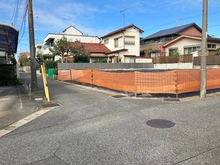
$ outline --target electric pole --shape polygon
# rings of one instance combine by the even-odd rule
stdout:
[[[28,18],[29,32],[29,36],[30,52],[30,57],[31,61],[30,59],[31,71],[31,91],[37,91],[37,84],[36,67],[35,50],[35,46],[34,31],[33,14],[32,4],[32,0],[27,0],[28,10]]]
[[[206,97],[206,82],[207,84],[206,79],[207,81],[206,74],[206,67],[207,63],[206,65],[207,51],[207,19],[208,13],[207,15],[208,11],[208,0],[203,0],[203,10],[202,14],[203,12],[202,19],[202,44],[201,61],[200,78],[200,97],[201,99]]]

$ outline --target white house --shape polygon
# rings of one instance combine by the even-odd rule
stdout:
[[[140,34],[144,31],[132,24],[125,27],[109,33],[106,35],[102,37],[101,36],[102,41],[109,50],[111,50],[111,52],[107,55],[108,57],[108,61],[112,63],[122,62],[123,63],[133,63],[135,62],[135,58],[140,56]]]
[[[55,42],[63,37],[66,37],[69,42],[73,42],[78,41],[85,43],[100,43],[100,41],[99,37],[95,36],[82,35],[84,34],[73,26],[69,26],[69,27],[65,29],[62,33],[50,33],[45,37],[43,42],[42,44],[38,44],[35,46],[36,50],[36,54],[50,54],[49,48],[53,47],[53,45]],[[55,61],[56,60],[60,57],[55,57]]]
[[[182,55],[192,54],[195,56],[196,56],[200,55],[197,53],[201,51],[201,44],[202,38],[200,37],[188,36],[186,35],[182,35],[165,44],[163,46],[165,49],[165,53],[166,51],[168,55],[174,54],[172,53],[175,51]],[[207,39],[207,55],[215,55],[216,53],[215,49],[220,47],[220,40],[219,38],[215,38],[209,37]]]

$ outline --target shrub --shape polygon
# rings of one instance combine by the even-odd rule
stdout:
[[[4,65],[0,66],[0,86],[7,86],[20,85],[22,84],[21,80],[17,78],[15,66],[13,65]]]
[[[58,75],[58,68],[54,68],[53,71],[54,75]]]
[[[98,60],[94,60],[93,63],[107,63],[107,58],[101,58]]]
[[[57,68],[58,66],[57,62],[55,61],[46,61],[44,62],[45,64],[46,69],[51,68]]]
[[[86,55],[76,55],[74,58],[74,62],[77,63],[89,63],[89,57]]]

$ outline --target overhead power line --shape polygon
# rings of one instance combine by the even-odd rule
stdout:
[[[12,17],[10,21],[11,24],[15,25],[16,24],[19,13],[20,5],[21,4],[21,0],[15,0],[15,2],[13,12]]]
[[[25,3],[26,5],[23,16],[21,24],[20,31],[22,32],[21,35],[20,39],[19,40],[18,42],[19,44],[24,35],[25,31],[25,27],[27,15],[27,11],[28,7],[27,2]]]

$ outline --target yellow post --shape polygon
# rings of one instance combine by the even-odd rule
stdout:
[[[50,102],[49,90],[47,82],[46,73],[45,65],[43,65],[45,64],[41,65],[42,74],[43,82],[44,86],[45,94],[46,97],[48,102]]]

